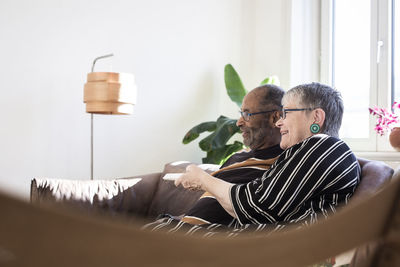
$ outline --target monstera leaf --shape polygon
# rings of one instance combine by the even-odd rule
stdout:
[[[231,100],[236,103],[239,107],[241,107],[242,101],[247,92],[243,85],[243,84],[238,74],[231,64],[227,64],[225,67],[224,72],[224,77],[227,93]]]
[[[271,84],[279,85],[280,83],[279,78],[276,76],[270,76],[272,77],[268,77],[261,82],[260,85]]]
[[[202,159],[204,164],[205,163],[221,164],[221,162],[235,152],[243,148],[243,144],[241,142],[235,141],[234,144],[226,144],[232,136],[240,131],[239,127],[236,126],[236,120],[228,118],[224,116],[220,116],[215,122],[205,122],[198,125],[189,130],[186,134],[183,140],[183,143],[186,144],[192,141],[198,137],[200,133],[208,131],[213,131],[208,136],[199,142],[199,146],[203,151],[207,152],[207,157]]]
[[[202,150],[208,152],[223,147],[234,134],[240,131],[239,127],[236,126],[236,120],[228,118],[224,116],[220,116],[216,122],[216,128],[214,132],[202,140],[200,141],[199,145]]]
[[[210,132],[215,130],[217,126],[217,122],[213,121],[209,121],[211,122],[205,122],[198,125],[189,130],[184,137],[182,141],[184,143],[182,144],[187,144],[196,139],[202,133],[206,131]]]

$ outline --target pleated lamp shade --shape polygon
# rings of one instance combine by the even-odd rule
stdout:
[[[127,115],[133,113],[133,107],[136,103],[136,87],[133,74],[125,73],[103,72],[92,72],[87,75],[87,82],[84,86],[84,102],[86,105],[86,113],[118,115]]]

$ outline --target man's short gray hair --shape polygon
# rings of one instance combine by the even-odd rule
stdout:
[[[314,83],[299,85],[293,88],[288,91],[283,98],[282,103],[286,103],[289,99],[300,104],[297,108],[321,108],[325,113],[325,120],[323,125],[321,125],[321,132],[331,136],[338,137],[339,135],[339,130],[341,126],[344,108],[342,97],[339,91],[327,85],[315,82]]]

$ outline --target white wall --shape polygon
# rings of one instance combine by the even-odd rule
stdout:
[[[321,27],[321,19],[320,14],[321,4],[321,0],[296,0],[291,2],[291,13],[289,16],[291,21],[290,32],[290,69],[288,72],[290,75],[290,83],[288,87],[292,87],[299,84],[308,83],[315,81],[320,81],[320,57],[321,45],[320,41]]]
[[[1,54],[0,75],[1,79],[0,114],[0,188],[28,199],[30,182],[33,177],[44,177],[74,179],[88,179],[90,175],[90,115],[86,113],[83,101],[83,86],[94,58],[112,52],[117,56],[99,62],[95,71],[106,71],[129,72],[135,75],[138,88],[138,98],[134,114],[130,116],[95,116],[95,179],[129,176],[160,171],[164,163],[177,160],[188,160],[199,163],[204,155],[196,144],[182,145],[182,137],[192,126],[207,120],[214,120],[221,114],[236,116],[238,108],[227,98],[223,81],[223,69],[225,64],[232,63],[240,73],[248,89],[255,87],[266,76],[274,74],[285,77],[280,64],[280,55],[284,54],[280,41],[285,38],[285,13],[284,6],[287,1],[271,0],[266,1],[248,0],[168,0],[83,1],[77,0],[1,0],[0,5],[0,48]],[[290,84],[284,78],[281,84]]]
[[[234,66],[241,77],[246,89],[250,90],[258,86],[262,80],[269,76],[276,75],[280,80],[280,85],[285,89],[289,89],[290,71],[290,43],[289,43],[291,32],[290,24],[291,6],[292,1],[300,1],[298,0],[243,0],[242,7],[240,46],[240,60],[239,64]],[[237,116],[238,112],[238,107],[232,105],[229,99],[224,96],[221,99],[222,110],[230,116]]]

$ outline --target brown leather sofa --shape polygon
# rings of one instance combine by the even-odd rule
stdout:
[[[189,163],[171,164],[166,164],[163,172],[108,181],[76,181],[49,179],[33,179],[31,186],[31,202],[39,205],[43,204],[56,203],[60,204],[89,213],[100,213],[115,216],[124,215],[128,218],[143,218],[147,220],[153,220],[160,214],[167,213],[173,215],[179,215],[185,213],[196,201],[202,192],[189,191],[179,187],[175,187],[172,182],[163,180],[164,174],[169,173],[182,172]],[[373,197],[383,188],[387,188],[393,174],[393,170],[385,164],[381,162],[359,159],[362,170],[362,180],[349,206],[355,207],[367,205],[366,200]],[[382,247],[378,241],[363,245],[358,248],[350,266],[381,266],[375,265],[377,256]],[[347,218],[353,216],[351,210],[345,210],[326,223],[339,227],[340,217]],[[284,234],[268,244],[284,242],[285,238],[291,236]],[[353,239],[364,240],[370,240],[356,233]],[[310,230],[325,234],[326,230],[319,231],[319,225]],[[214,170],[216,166],[202,166],[209,172]],[[368,227],[360,225],[360,229],[354,229],[354,231],[367,231]],[[279,258],[276,266],[290,266],[283,264],[277,264],[283,260]],[[364,223],[376,223],[376,218],[370,220]],[[146,240],[151,243],[152,236],[148,236]],[[332,250],[334,254],[344,251]],[[355,243],[360,241],[352,241],[349,236],[350,243]],[[322,252],[325,248],[321,247],[321,255],[327,252]],[[395,244],[399,245],[399,240],[395,239]],[[191,253],[191,257],[195,257],[196,254]],[[393,262],[386,266],[394,266]],[[191,244],[198,241],[190,240]],[[396,225],[390,229],[397,229]],[[348,245],[346,250],[353,246]],[[270,258],[275,254],[271,252]],[[301,257],[306,262],[306,257]],[[125,233],[129,237],[129,231]],[[371,236],[377,236],[371,232]],[[399,249],[395,247],[395,253]],[[399,260],[398,256],[394,260]]]
[[[393,170],[381,162],[369,162],[359,159],[362,166],[362,182],[355,195],[348,205],[327,219],[306,227],[298,228],[294,226],[281,232],[251,236],[239,236],[235,238],[216,237],[206,239],[194,236],[186,236],[178,232],[173,234],[148,232],[141,229],[141,223],[127,221],[122,217],[88,216],[77,209],[90,213],[94,211],[113,215],[124,214],[129,218],[134,217],[154,218],[158,213],[183,213],[196,199],[201,192],[184,191],[161,179],[162,173],[143,176],[138,178],[120,179],[113,181],[75,181],[48,179],[44,180],[35,179],[32,181],[31,204],[0,192],[0,208],[2,215],[0,222],[0,266],[105,266],[272,266],[276,267],[297,266],[306,266],[359,246],[351,266],[400,266],[400,169],[390,178]],[[163,172],[177,172],[185,165],[175,164],[168,164]],[[53,203],[61,203],[66,206],[74,206],[72,210]]]
[[[154,220],[159,214],[168,214],[177,216],[183,214],[190,209],[203,192],[186,190],[181,187],[176,188],[172,182],[161,179],[166,173],[179,173],[184,172],[189,162],[173,162],[165,165],[163,172],[125,178],[108,181],[100,180],[87,181],[71,180],[47,179],[33,179],[31,185],[31,203],[53,202],[63,204],[70,207],[76,208],[88,213],[99,213],[113,215],[118,215],[133,216],[148,220]],[[393,173],[392,169],[386,165],[380,162],[358,159],[362,168],[362,175],[363,179],[352,200],[362,199],[373,194],[386,183],[389,181]],[[218,169],[217,165],[203,164],[199,166],[209,173]]]

